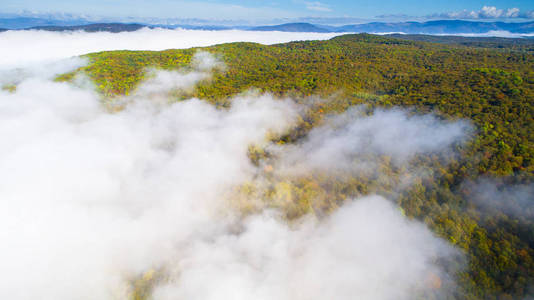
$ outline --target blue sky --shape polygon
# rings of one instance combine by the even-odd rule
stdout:
[[[280,1],[276,0],[264,1],[241,0],[243,1],[221,0],[187,1],[175,0],[85,0],[81,1],[71,0],[2,0],[0,12],[5,13],[18,13],[23,11],[37,13],[62,13],[83,14],[92,16],[125,17],[191,18],[214,19],[263,19],[284,18],[317,17],[327,18],[334,17],[350,17],[366,19],[371,19],[380,16],[384,16],[400,18],[419,17],[472,19],[490,19],[526,17],[534,19],[534,1],[530,0],[507,1],[503,0],[460,0],[438,1],[408,0],[399,1],[393,0],[337,0],[333,1],[295,0]]]

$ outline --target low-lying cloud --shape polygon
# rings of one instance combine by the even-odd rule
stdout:
[[[487,215],[492,216],[500,214],[508,215],[520,219],[532,220],[534,217],[534,184],[508,184],[502,181],[495,179],[486,178],[473,182],[469,182],[464,184],[463,188],[466,193],[466,198],[480,211]]]
[[[27,31],[8,31],[0,33],[0,42],[2,46],[0,58],[0,69],[31,66],[37,62],[52,61],[93,52],[113,50],[154,50],[177,49],[207,46],[231,42],[254,42],[264,44],[271,44],[287,42],[297,40],[320,40],[329,39],[341,33],[309,33],[287,32],[263,32],[232,30],[216,31],[203,30],[167,29],[153,29],[145,28],[137,31],[116,33],[102,32],[91,33],[83,32],[58,32],[31,30]]]
[[[169,102],[152,101],[171,90],[191,88],[197,81],[207,79],[212,68],[223,67],[217,59],[205,53],[198,53],[191,73],[156,71],[133,94],[122,99],[127,105],[120,111],[109,111],[97,93],[86,85],[52,82],[48,73],[26,72],[13,92],[0,91],[0,238],[5,246],[0,256],[0,299],[129,299],[133,280],[153,273],[164,274],[151,290],[154,299],[340,299],[411,299],[416,296],[445,295],[454,292],[454,284],[442,264],[457,256],[459,251],[433,235],[422,223],[405,218],[393,202],[374,195],[352,200],[324,219],[308,216],[288,222],[281,211],[269,209],[244,217],[230,202],[231,191],[247,182],[253,182],[263,170],[248,158],[249,145],[270,145],[267,137],[284,134],[298,122],[302,108],[290,99],[276,99],[268,95],[233,98],[231,108],[219,109],[199,99]],[[300,145],[276,146],[280,161],[276,166],[298,164],[304,168],[337,167],[341,161],[349,165],[356,154],[371,152],[405,161],[418,154],[438,152],[465,138],[468,126],[463,123],[443,122],[432,116],[411,116],[403,110],[378,110],[368,117],[354,110],[335,117],[314,131]],[[67,45],[78,37],[86,42],[103,35],[26,32],[22,34],[63,39]],[[150,32],[144,31],[127,42],[133,44]],[[68,55],[85,49],[75,42]],[[79,65],[64,64],[59,70]]]
[[[254,99],[237,99],[229,111],[219,111],[209,104],[194,99],[167,106],[156,105],[149,100],[132,102],[123,111],[111,114],[106,111],[94,93],[65,84],[35,79],[22,82],[15,93],[0,92],[0,131],[3,137],[0,179],[2,240],[7,244],[0,258],[6,276],[2,278],[0,292],[1,298],[22,299],[40,298],[45,299],[108,299],[124,282],[126,274],[136,274],[159,265],[178,254],[177,244],[189,242],[189,237],[208,232],[226,222],[219,214],[226,210],[220,196],[227,189],[249,178],[254,171],[247,158],[247,144],[262,142],[268,130],[278,132],[284,129],[296,115],[290,101],[276,101],[267,96]]]
[[[422,224],[405,219],[389,201],[377,196],[373,196],[355,200],[321,222],[309,218],[292,229],[268,213],[246,219],[239,234],[222,234],[213,239],[195,239],[185,246],[176,262],[176,272],[169,283],[157,288],[154,294],[156,299],[306,299],[352,299],[356,297],[364,299],[412,299],[418,295],[422,296],[439,290],[438,286],[446,282],[446,276],[436,263],[436,259],[451,258],[456,252],[443,241],[437,240]]]
[[[466,122],[459,121],[453,122],[439,120],[435,115],[410,115],[408,111],[399,109],[382,110],[378,109],[368,116],[362,107],[355,107],[341,114],[331,116],[325,120],[325,124],[312,129],[305,140],[301,143],[281,149],[284,165],[293,172],[297,170],[308,172],[314,170],[326,171],[341,170],[361,170],[361,166],[373,164],[372,157],[387,156],[396,166],[406,166],[416,155],[427,154],[443,154],[452,153],[452,146],[465,141],[471,126]],[[372,165],[373,170],[377,167]]]
[[[164,102],[168,101],[169,93],[179,90],[184,91],[190,91],[195,85],[201,81],[210,79],[213,70],[217,68],[221,70],[225,68],[224,63],[208,52],[199,51],[192,57],[191,66],[191,70],[175,70],[169,71],[165,70],[151,69],[146,72],[144,82],[137,88],[133,94],[134,98],[150,98],[154,100],[157,98]]]

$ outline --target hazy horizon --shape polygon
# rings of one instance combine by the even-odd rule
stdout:
[[[393,0],[382,1],[381,5],[375,5],[370,0],[348,1],[341,0],[329,1],[307,1],[295,0],[288,2],[271,1],[267,3],[247,1],[218,0],[202,2],[158,0],[147,3],[139,1],[114,1],[92,0],[83,2],[56,0],[49,1],[23,0],[5,0],[0,11],[0,17],[32,17],[53,18],[66,20],[81,19],[97,21],[102,20],[160,22],[169,22],[184,21],[194,23],[215,24],[222,25],[227,24],[240,25],[297,22],[301,21],[322,24],[338,24],[361,23],[375,21],[418,21],[442,19],[461,20],[487,20],[520,21],[534,20],[534,2],[521,0],[512,2],[506,1],[481,1],[475,0],[434,2],[426,4],[413,0],[406,0],[401,3]]]

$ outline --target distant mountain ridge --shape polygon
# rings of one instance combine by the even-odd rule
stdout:
[[[76,21],[65,21],[43,20],[32,18],[0,19],[0,28],[13,29],[31,29],[57,31],[72,31],[81,30],[91,32],[100,31],[117,32],[138,30],[142,28],[178,28],[202,30],[223,30],[236,29],[256,31],[306,32],[329,33],[341,33],[345,32],[358,33],[393,33],[416,34],[485,34],[493,32],[508,32],[514,34],[534,34],[534,21],[518,23],[447,20],[420,22],[397,22],[393,23],[379,22],[338,26],[319,25],[308,23],[292,23],[264,26],[230,26],[202,25],[172,25],[129,23],[97,23],[69,24]],[[21,27],[25,20],[36,25]]]
[[[285,24],[270,26],[262,26],[249,28],[248,30],[257,31],[273,31],[294,32],[312,32],[327,33],[333,31],[325,27],[321,27],[313,24],[307,23],[287,23]]]
[[[479,22],[455,20],[443,20],[439,21],[417,22],[383,23],[378,22],[363,24],[341,26],[339,30],[350,32],[367,32],[371,33],[400,32],[410,34],[474,34],[487,33],[493,31],[507,31],[511,33],[534,33],[534,21],[521,23],[489,22]]]
[[[479,22],[455,20],[444,20],[440,21],[414,22],[402,22],[392,23],[376,22],[361,24],[338,26],[325,26],[306,23],[292,23],[270,26],[253,27],[248,30],[275,31],[298,32],[351,32],[360,33],[364,32],[369,33],[395,33],[418,34],[481,34],[493,31],[506,31],[512,33],[525,34],[534,33],[534,21],[519,23],[491,22]]]
[[[138,30],[147,27],[146,25],[140,24],[107,23],[97,23],[93,24],[84,25],[66,26],[38,26],[29,28],[30,30],[34,29],[35,30],[60,31],[75,31],[98,32],[102,32],[100,31],[109,32],[129,32]]]
[[[42,18],[26,17],[12,17],[10,18],[0,18],[0,28],[8,29],[9,30],[26,29],[31,27],[44,26],[63,26],[84,25],[92,23],[85,20],[62,20]]]

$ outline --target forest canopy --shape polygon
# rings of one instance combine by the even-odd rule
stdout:
[[[67,81],[82,73],[90,77],[106,102],[121,96],[131,94],[145,78],[150,68],[169,70],[188,69],[194,54],[200,50],[210,52],[223,62],[226,67],[216,69],[210,79],[202,81],[191,90],[181,91],[174,96],[175,101],[195,97],[212,103],[223,109],[231,104],[232,97],[251,90],[281,97],[290,96],[309,108],[299,125],[286,135],[275,138],[277,143],[296,143],[310,131],[320,125],[325,116],[344,112],[351,107],[362,106],[370,110],[381,108],[402,107],[412,110],[414,114],[433,112],[445,120],[469,119],[475,127],[467,144],[457,145],[458,156],[443,164],[440,158],[432,155],[417,157],[423,165],[438,171],[430,178],[422,178],[396,198],[407,216],[423,221],[437,234],[464,251],[468,258],[468,267],[457,276],[461,290],[456,297],[468,299],[503,299],[520,298],[532,295],[534,283],[534,210],[533,206],[534,162],[534,56],[532,44],[477,40],[435,43],[364,34],[340,36],[327,41],[294,42],[269,46],[252,43],[232,43],[203,48],[158,51],[115,51],[86,54],[89,64],[71,73],[60,75],[56,80]],[[319,198],[324,211],[328,211],[352,196],[375,193],[389,195],[392,188],[380,184],[380,179],[355,176],[335,185],[329,176],[313,174],[292,179],[285,187],[288,193],[303,195],[312,194]],[[286,208],[288,219],[316,211],[309,203],[299,202]],[[269,152],[251,145],[250,158],[256,163],[269,160]],[[492,195],[499,195],[504,206],[488,206],[487,184],[493,190]],[[394,177],[402,174],[381,157],[384,166]],[[425,39],[418,37],[412,39],[439,42],[436,38]]]

